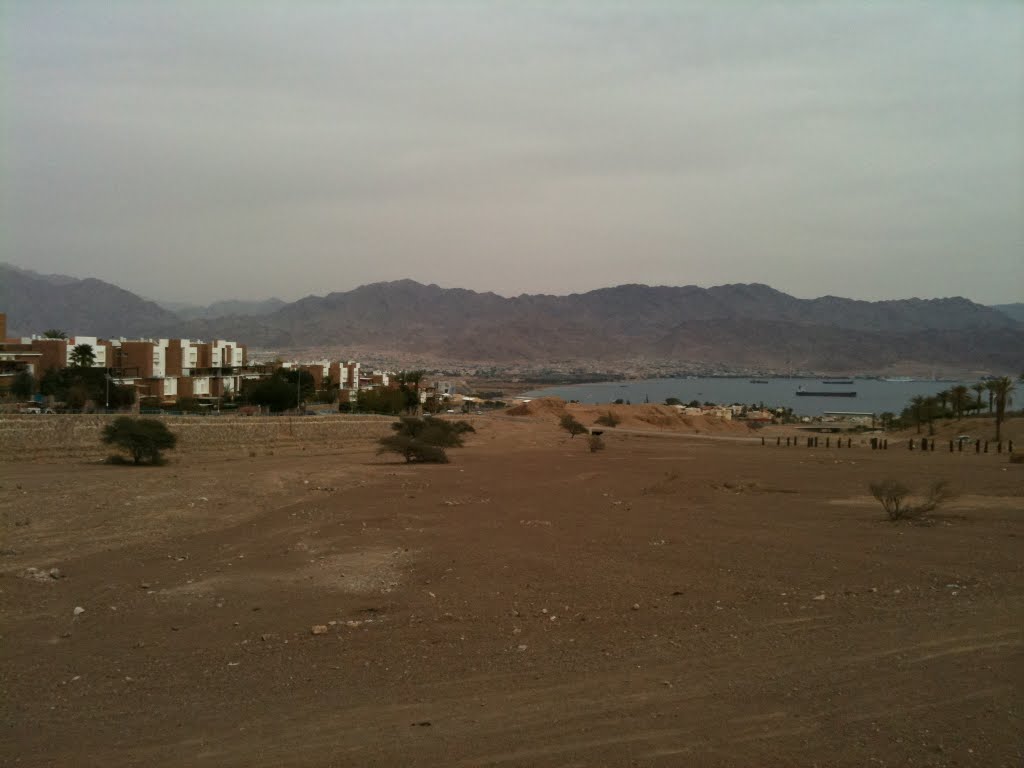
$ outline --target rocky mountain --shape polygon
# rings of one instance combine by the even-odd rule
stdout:
[[[524,295],[512,298],[403,280],[362,286],[351,291],[304,298],[262,318],[222,318],[188,326],[192,336],[224,335],[248,340],[252,345],[282,348],[298,344],[340,347],[376,347],[451,359],[508,361],[587,360],[639,358],[691,360],[771,367],[870,370],[909,364],[1015,370],[1024,364],[1024,326],[1000,312],[962,298],[869,302],[830,296],[809,300],[795,298],[765,285],[728,285],[711,288],[626,285],[566,296]]]
[[[182,302],[159,302],[161,306],[171,311],[183,320],[206,319],[230,316],[262,316],[270,314],[285,306],[287,302],[275,297],[264,300],[226,300],[218,301],[208,305],[195,305]]]
[[[1010,303],[1012,304],[993,305],[992,308],[1003,313],[1016,321],[1024,323],[1024,303]]]
[[[0,263],[0,311],[7,314],[8,336],[29,335],[53,328],[63,330],[69,335],[120,337],[144,336],[156,333],[178,321],[176,314],[117,286],[97,279],[78,279],[61,275],[46,275]]]
[[[53,282],[15,269],[16,287],[5,285],[0,294],[0,312],[7,308],[9,328],[37,332],[49,326],[94,334],[236,339],[255,348],[327,347],[337,349],[373,349],[417,354],[424,358],[504,362],[641,359],[709,362],[780,369],[875,370],[904,366],[970,368],[1009,372],[1024,369],[1024,325],[1003,312],[959,297],[870,302],[831,296],[802,300],[762,284],[735,284],[710,288],[625,285],[565,296],[525,295],[510,298],[462,289],[445,289],[408,280],[365,285],[350,291],[307,297],[268,313],[186,319],[101,281]],[[19,296],[31,292],[29,306]]]

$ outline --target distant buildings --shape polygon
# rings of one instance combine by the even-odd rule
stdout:
[[[166,405],[184,398],[211,401],[239,393],[246,382],[269,377],[279,368],[296,369],[311,374],[317,392],[337,391],[337,402],[355,405],[361,390],[398,386],[392,373],[380,370],[364,371],[359,362],[321,360],[308,363],[251,364],[246,346],[230,340],[205,341],[185,339],[106,339],[90,336],[51,338],[41,336],[6,338],[6,316],[0,312],[0,392],[9,390],[15,376],[28,372],[38,385],[46,373],[76,365],[75,347],[87,344],[93,354],[89,367],[105,370],[113,384],[132,388],[139,399],[148,399],[155,405]]]

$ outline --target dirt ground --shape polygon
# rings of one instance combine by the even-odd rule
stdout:
[[[22,766],[1020,766],[1024,760],[1024,466],[999,455],[762,447],[759,441],[605,432],[606,450],[593,454],[546,419],[484,417],[448,466],[410,466],[376,455],[369,441],[337,450],[276,451],[274,456],[171,455],[165,468],[116,467],[75,459],[0,464],[0,764]],[[960,494],[923,524],[888,524],[866,485],[888,476],[919,488],[945,477]]]

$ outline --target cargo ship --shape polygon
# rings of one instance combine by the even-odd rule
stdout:
[[[828,380],[822,380],[821,383],[825,385],[853,385],[853,379],[830,379]]]
[[[799,387],[795,394],[798,396],[825,397],[856,397],[857,395],[856,391],[839,391],[835,390],[823,391],[812,391],[804,390],[803,387]]]

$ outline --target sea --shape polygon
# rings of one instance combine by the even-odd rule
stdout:
[[[876,379],[853,379],[853,384],[824,384],[825,379],[797,378],[771,378],[760,380],[767,383],[753,383],[750,378],[719,377],[663,378],[559,386],[523,392],[523,397],[553,396],[589,404],[605,404],[621,399],[634,403],[664,403],[667,398],[674,397],[685,403],[695,400],[720,404],[764,405],[769,408],[790,407],[798,416],[820,416],[827,412],[900,413],[915,395],[930,396],[961,383],[969,386],[972,382],[923,380],[891,381]],[[831,397],[799,396],[795,393],[801,387],[807,391],[855,391],[856,397]]]

